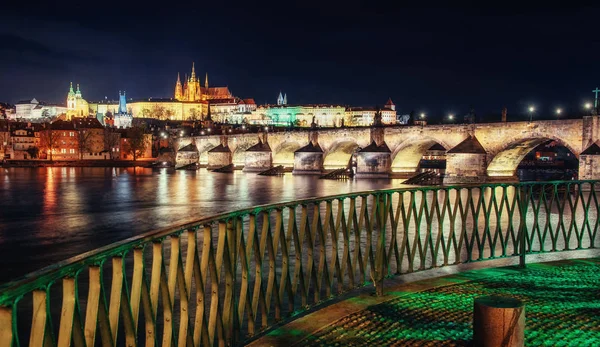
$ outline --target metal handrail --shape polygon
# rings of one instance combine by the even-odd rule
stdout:
[[[600,207],[595,191],[599,181],[555,181],[517,184],[510,183],[439,187],[415,187],[350,193],[253,207],[186,222],[176,226],[136,236],[77,256],[29,274],[18,280],[0,286],[0,345],[19,345],[29,338],[30,345],[60,345],[72,341],[76,345],[95,345],[98,331],[103,345],[129,344],[162,345],[236,344],[286,318],[331,298],[364,285],[373,284],[378,294],[383,295],[385,277],[442,266],[519,255],[524,266],[525,254],[597,247]]]

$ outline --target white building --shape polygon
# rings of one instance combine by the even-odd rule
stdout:
[[[67,112],[67,107],[40,102],[34,98],[29,101],[21,101],[16,104],[16,113],[7,113],[7,118],[12,119],[27,120],[37,122],[43,121],[51,117],[55,117]]]

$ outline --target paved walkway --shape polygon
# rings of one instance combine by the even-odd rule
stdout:
[[[527,346],[600,346],[600,258],[584,260],[572,260],[528,265],[526,269],[509,267],[470,271],[449,276],[406,284],[396,284],[382,299],[365,294],[336,303],[292,322],[271,332],[252,344],[260,346],[467,346],[472,338],[472,307],[474,297],[486,295],[505,295],[524,300],[526,307],[526,322],[525,341]]]

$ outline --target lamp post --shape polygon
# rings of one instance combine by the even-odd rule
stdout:
[[[532,120],[533,114],[535,112],[535,108],[534,106],[530,106],[528,110],[529,110],[530,115],[530,119],[529,121],[531,124]]]
[[[451,123],[453,123],[454,119],[454,114],[449,114],[448,118]]]
[[[557,108],[556,111],[557,118],[558,116],[559,118],[562,112],[562,109],[561,108]]]

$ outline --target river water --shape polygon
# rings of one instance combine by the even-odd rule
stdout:
[[[321,180],[316,177],[285,175],[281,177],[269,177],[237,171],[232,174],[212,173],[203,169],[196,171],[177,171],[170,169],[122,168],[64,168],[0,168],[0,263],[3,269],[0,273],[0,284],[13,280],[27,273],[90,250],[142,233],[167,227],[192,219],[197,219],[223,212],[263,204],[356,191],[401,187],[402,180],[385,179],[369,180]]]

